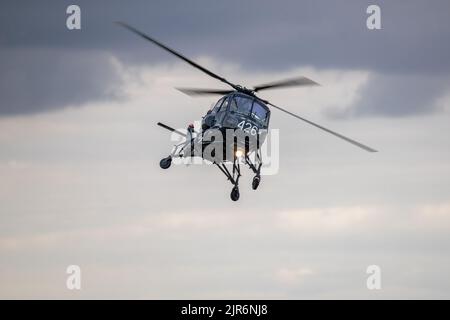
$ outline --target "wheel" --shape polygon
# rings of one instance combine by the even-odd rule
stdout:
[[[172,160],[171,156],[167,156],[169,157],[163,158],[160,162],[160,167],[163,169],[167,169],[171,166],[171,162]]]
[[[257,189],[260,183],[261,178],[260,177],[259,175],[258,175],[254,177],[252,183],[252,189],[255,190]]]
[[[240,195],[239,190],[239,189],[236,185],[232,190],[230,196],[233,201],[235,201],[239,200]]]

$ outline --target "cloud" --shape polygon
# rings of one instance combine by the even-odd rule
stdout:
[[[333,69],[362,70],[375,74],[369,86],[361,94],[363,101],[347,112],[346,116],[403,116],[434,112],[433,102],[442,92],[443,83],[438,83],[441,76],[448,84],[450,45],[444,39],[449,38],[450,22],[445,13],[450,9],[447,1],[434,1],[432,7],[420,1],[409,1],[407,5],[389,1],[381,1],[382,19],[382,30],[370,31],[365,27],[366,9],[370,1],[354,1],[333,4],[323,1],[285,1],[282,6],[271,1],[213,3],[196,0],[190,3],[166,1],[135,1],[133,6],[123,7],[118,1],[82,1],[78,3],[82,9],[82,31],[70,32],[65,27],[65,9],[69,2],[48,3],[48,5],[11,1],[2,3],[0,28],[5,31],[0,40],[2,50],[0,71],[1,115],[32,113],[84,104],[88,101],[114,99],[121,86],[121,74],[111,64],[111,56],[119,60],[127,67],[174,62],[175,58],[113,24],[116,20],[125,20],[193,58],[206,55],[225,64],[234,63],[247,72],[277,71],[308,66],[321,70]],[[240,10],[228,10],[235,4]]]
[[[328,232],[342,232],[345,230],[351,231],[353,228],[357,228],[369,223],[368,218],[373,217],[376,210],[372,208],[363,208],[359,207],[347,208],[335,208],[313,209],[302,209],[294,211],[282,212],[279,214],[280,224],[285,229],[296,232],[310,233],[314,233],[320,230]]]
[[[154,1],[150,3],[138,0],[133,2],[133,6],[122,6],[120,1],[79,1],[78,5],[82,8],[83,28],[81,32],[69,32],[65,27],[65,9],[70,1],[54,3],[48,0],[46,5],[30,5],[25,2],[7,1],[2,3],[4,15],[0,23],[1,28],[8,31],[2,38],[0,44],[6,46],[62,46],[72,48],[101,48],[147,58],[138,62],[153,63],[158,51],[145,42],[118,28],[112,22],[119,20],[128,21],[159,39],[164,40],[189,55],[195,57],[206,53],[214,58],[236,63],[259,70],[278,69],[288,69],[293,66],[309,64],[319,68],[335,68],[364,69],[393,72],[448,72],[450,65],[444,58],[449,55],[450,45],[437,39],[448,38],[450,23],[447,18],[449,3],[444,0],[433,1],[433,5],[428,5],[419,0],[409,1],[407,5],[390,1],[378,1],[382,14],[382,31],[369,31],[366,27],[366,9],[372,2],[355,0],[342,3],[330,3],[326,1],[303,1],[287,0],[281,5],[268,0],[259,1],[251,0],[244,3],[234,0],[224,3],[213,3],[203,0],[195,0],[188,3],[176,1]],[[172,61],[172,57],[162,54],[163,60]],[[238,6],[240,10],[228,10]]]
[[[322,216],[321,212],[328,212],[327,220],[346,222],[337,224],[332,229],[309,223],[310,217],[303,215],[306,228],[299,228],[300,218],[295,226],[297,233],[287,233],[279,222],[285,220],[285,215],[248,209],[232,213],[224,207],[214,211],[206,209],[198,212],[149,212],[121,222],[106,223],[102,226],[93,226],[85,222],[83,227],[67,225],[56,231],[47,232],[34,230],[30,233],[0,237],[0,253],[3,259],[0,296],[7,298],[15,297],[46,298],[93,298],[97,297],[116,298],[224,298],[236,296],[251,298],[260,297],[269,298],[420,298],[448,296],[448,281],[442,281],[440,274],[448,268],[449,260],[441,253],[448,245],[448,224],[437,229],[430,229],[430,215],[447,215],[449,205],[445,204],[410,207],[361,207],[356,211],[368,213],[359,217],[354,225],[355,208],[347,207],[335,208],[331,207],[313,208],[303,211]],[[80,264],[83,274],[83,291],[75,295],[64,288],[64,272],[67,264]],[[381,266],[383,274],[383,290],[375,296],[365,289],[366,267],[374,263]],[[115,220],[115,214],[101,209],[92,219],[109,216]],[[40,214],[40,219],[47,223],[52,217]],[[259,233],[253,232],[254,223],[259,225]],[[89,218],[81,213],[75,219]],[[435,241],[440,241],[440,248],[436,250]],[[20,261],[36,261],[32,265]],[[309,225],[315,229],[306,232]],[[406,210],[407,214],[394,214]],[[422,256],[424,248],[428,253]],[[30,286],[37,289],[30,292]]]
[[[358,98],[349,107],[344,110],[332,109],[328,110],[327,114],[334,117],[369,116],[379,116],[398,117],[425,114],[437,112],[444,109],[439,105],[439,101],[450,92],[450,77],[441,75],[387,74],[382,74],[372,73],[366,83],[357,92]]]
[[[124,96],[121,90],[123,79],[116,60],[112,55],[105,52],[43,48],[26,50],[20,49],[1,50],[0,58],[3,62],[0,66],[0,94],[1,98],[0,115],[33,114],[44,111],[59,110],[69,106],[79,106],[89,102],[105,100],[115,100]]]
[[[276,277],[279,281],[285,285],[298,285],[306,278],[312,275],[314,275],[314,271],[312,269],[305,267],[303,267],[298,268],[283,268],[279,269],[276,273]]]
[[[264,176],[257,193],[251,189],[252,173],[245,168],[241,181],[241,198],[237,204],[229,200],[230,185],[213,166],[173,166],[167,171],[159,170],[158,161],[170,152],[169,134],[154,125],[158,120],[180,128],[202,116],[214,98],[191,99],[172,89],[177,86],[215,87],[218,83],[123,31],[120,35],[109,23],[121,7],[113,2],[102,7],[81,2],[86,22],[82,33],[74,34],[58,27],[64,16],[64,3],[55,11],[40,9],[31,24],[18,22],[18,34],[13,32],[14,18],[0,19],[8,33],[2,34],[1,45],[17,55],[7,54],[21,75],[34,66],[33,50],[44,67],[53,57],[60,69],[78,75],[79,94],[59,92],[60,98],[44,96],[36,100],[61,101],[60,108],[41,105],[38,110],[0,118],[0,261],[0,296],[7,298],[289,298],[448,298],[450,283],[443,275],[449,267],[449,247],[448,195],[450,167],[448,95],[435,79],[446,79],[447,65],[438,60],[447,43],[440,44],[442,51],[419,50],[424,35],[446,32],[438,15],[436,23],[408,39],[414,5],[382,8],[385,34],[367,34],[365,29],[353,37],[371,37],[374,47],[352,47],[353,29],[364,25],[363,5],[336,7],[310,1],[282,6],[263,2],[260,7],[247,1],[238,12],[227,10],[229,3],[212,4],[186,9],[184,2],[165,4],[124,8],[123,18],[150,32],[218,73],[248,85],[301,74],[321,83],[323,87],[267,91],[263,97],[321,124],[381,150],[371,155],[279,112],[272,112],[271,127],[280,129],[280,171],[275,176]],[[392,117],[386,105],[383,118],[367,111],[359,116],[353,107],[363,105],[361,99],[365,94],[376,101],[385,92],[405,94],[409,86],[416,92],[420,83],[426,83],[421,95],[436,103],[443,113],[431,113],[426,117]],[[79,264],[83,271],[83,291],[75,293],[65,289],[65,271],[68,264]],[[383,290],[377,293],[366,291],[366,267],[372,263],[382,266]],[[390,92],[388,84],[371,96],[368,88],[382,81],[397,86],[396,81],[405,81],[404,89]],[[329,109],[354,112],[346,120],[323,116]],[[400,9],[409,20],[404,25],[389,16]],[[28,18],[33,7],[23,2],[16,10]],[[394,50],[377,52],[388,34]],[[426,10],[414,20],[421,25],[430,20]],[[53,51],[75,62],[69,67],[59,61]],[[117,84],[124,99],[108,95]],[[22,77],[23,84],[45,88],[37,83]],[[348,17],[349,25],[342,25],[334,16]],[[99,83],[102,72],[111,77],[111,82]],[[414,49],[410,60],[401,55],[408,48]],[[2,59],[1,69],[13,72]],[[40,24],[40,13],[51,15]],[[178,23],[167,23],[168,13]],[[238,22],[229,25],[230,17]]]

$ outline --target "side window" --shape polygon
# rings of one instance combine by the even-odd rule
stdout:
[[[219,100],[211,110],[213,111],[211,112],[218,112],[225,98],[223,98]]]
[[[230,107],[230,111],[235,112],[237,112],[238,108],[237,102],[236,101],[236,97],[233,97],[231,100]]]
[[[225,111],[228,105],[229,100],[228,98],[224,98],[226,99],[224,100],[222,105],[221,106],[219,110],[216,111]]]
[[[263,107],[255,100],[252,110],[252,117],[261,122],[265,122],[267,116],[267,112],[265,108]]]

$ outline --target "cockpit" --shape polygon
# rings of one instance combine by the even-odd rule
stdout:
[[[268,124],[270,113],[269,109],[259,100],[251,96],[246,95],[241,93],[234,93],[224,97],[217,102],[211,110],[211,112],[217,115],[224,113],[239,116],[243,116],[251,119],[256,122],[262,127],[266,127]]]

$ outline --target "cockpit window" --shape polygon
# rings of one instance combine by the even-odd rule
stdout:
[[[252,111],[251,113],[252,117],[261,122],[265,122],[267,115],[267,110],[262,106],[255,100],[253,106]]]
[[[220,110],[221,106],[225,99],[226,98],[223,98],[219,100],[211,110],[214,112],[218,112]]]
[[[247,115],[249,114],[252,106],[253,101],[254,100],[249,98],[241,96],[235,96],[232,100],[230,108],[230,111],[238,112]]]
[[[227,110],[225,109],[227,108],[229,99],[228,98],[224,98],[226,99],[224,100],[222,105],[221,106],[219,110],[216,110],[218,111],[222,110],[221,111]]]

